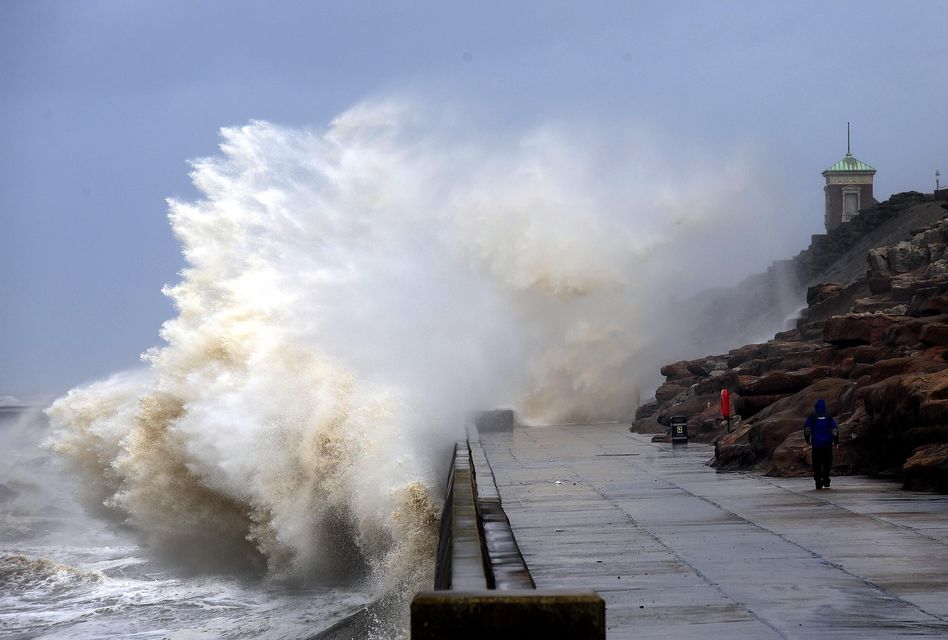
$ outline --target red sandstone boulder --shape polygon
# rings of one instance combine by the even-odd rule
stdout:
[[[715,444],[715,451],[713,465],[716,468],[726,470],[734,470],[747,468],[751,466],[755,463],[755,457],[752,451],[749,443],[740,441],[718,440]]]
[[[910,423],[918,418],[918,408],[922,400],[920,392],[927,382],[926,376],[919,374],[901,374],[884,375],[884,379],[875,383],[866,389],[865,396],[865,408],[870,417],[874,418],[876,422],[883,420],[887,423]],[[907,358],[899,359],[896,364],[902,367],[907,365],[911,360]],[[881,365],[888,366],[888,360],[875,364],[876,368]]]
[[[744,396],[759,395],[790,394],[802,390],[817,380],[831,375],[832,371],[829,367],[823,366],[810,367],[790,372],[774,372],[760,377],[740,376],[738,380],[738,392]]]
[[[735,396],[734,404],[736,412],[745,418],[753,416],[778,401],[790,396],[791,394],[775,394],[771,395],[741,396]]]
[[[733,369],[747,362],[761,357],[766,349],[766,345],[762,344],[751,344],[732,350],[728,353],[726,363],[729,368]]]
[[[894,316],[897,320],[883,335],[880,341],[881,344],[891,346],[906,346],[919,344],[921,332],[927,321],[905,316]]]
[[[693,428],[698,415],[710,408],[717,406],[718,408],[720,401],[719,396],[715,395],[707,396],[692,396],[678,403],[664,406],[660,409],[657,418],[660,423],[665,425],[669,424],[668,419],[673,416],[683,415],[689,419],[689,428]]]
[[[871,376],[872,384],[896,375],[900,375],[906,372],[911,363],[911,358],[905,357],[893,358],[880,360],[873,364]]]
[[[695,415],[690,416],[688,421],[689,431],[689,437],[694,440],[700,442],[708,442],[713,438],[722,420],[720,412],[720,404],[712,402],[705,407],[706,408]]]
[[[719,357],[709,357],[696,360],[689,361],[687,365],[688,370],[695,376],[702,377],[710,375],[713,371],[722,371],[727,369],[726,359]]]
[[[920,359],[942,362],[948,362],[948,350],[943,346],[932,346],[917,354]]]
[[[667,430],[667,426],[658,422],[657,417],[653,415],[642,419],[637,419],[633,426],[630,430],[638,433],[647,434],[651,433],[664,434]]]
[[[836,296],[841,292],[843,287],[838,283],[827,283],[812,286],[807,289],[807,294],[806,298],[808,306],[816,305]]]
[[[905,488],[916,489],[934,489],[942,491],[948,491],[948,443],[943,442],[921,446],[915,449],[903,466]]]
[[[732,369],[725,371],[715,371],[709,376],[694,385],[693,390],[696,395],[706,395],[719,394],[722,389],[733,389],[737,387],[738,376]]]
[[[809,342],[797,341],[778,341],[774,340],[765,344],[764,357],[778,358],[786,360],[791,360],[803,358],[809,361],[824,348],[820,345]]]
[[[657,389],[655,393],[655,397],[658,403],[665,403],[671,401],[683,392],[687,392],[688,388],[677,384],[673,382],[666,382]]]
[[[866,437],[869,457],[873,466],[879,470],[901,468],[914,450],[923,446],[948,443],[948,368],[934,373],[908,373],[891,377],[866,388],[864,402],[866,413]]]
[[[809,342],[793,341],[772,341],[762,345],[757,345],[760,347],[749,360],[744,360],[734,369],[742,375],[761,376],[772,371],[794,371],[812,366],[815,359],[821,355],[826,347]],[[730,358],[729,363],[735,360]]]
[[[948,436],[948,400],[939,399],[934,396],[921,402],[918,408],[918,417],[922,425],[936,425],[936,430],[941,431],[944,425],[945,436]]]
[[[881,360],[872,365],[871,382],[875,383],[892,377],[910,373],[936,373],[948,368],[948,362],[928,359],[916,355],[911,356]]]
[[[798,329],[801,340],[820,340],[822,336],[824,319],[821,319],[817,321],[811,321],[798,324]]]
[[[761,376],[771,371],[783,369],[782,365],[784,361],[780,358],[757,358],[741,364],[736,370],[740,375],[747,376]]]
[[[651,400],[636,408],[635,415],[635,421],[643,420],[652,416],[658,411],[658,400]]]
[[[884,334],[898,324],[903,317],[878,314],[869,314],[865,315],[855,315],[837,316],[830,318],[824,323],[823,334],[823,340],[835,345],[844,346],[863,344],[874,344],[880,342]]]
[[[665,376],[667,381],[674,381],[683,378],[689,377],[692,375],[688,368],[688,361],[680,361],[663,366],[660,370],[661,375]]]
[[[882,359],[892,357],[895,353],[894,349],[872,345],[860,345],[852,347],[838,351],[840,357],[844,358],[851,357],[855,363],[868,364],[872,364]]]
[[[943,294],[931,296],[915,301],[908,307],[907,314],[911,316],[918,317],[940,315],[948,312],[948,295]]]
[[[825,366],[812,366],[793,371],[787,374],[794,391],[800,391],[813,384],[818,380],[829,377],[833,377],[833,369]]]
[[[927,323],[921,328],[920,338],[921,342],[931,345],[948,345],[948,324],[934,323]]]
[[[810,449],[805,443],[802,428],[797,432],[790,433],[786,439],[774,450],[771,466],[767,473],[770,475],[787,477],[804,476],[811,474],[812,460]]]
[[[882,247],[870,249],[866,257],[869,269],[868,272],[870,278],[884,278],[892,275],[886,257],[886,248]]]
[[[870,293],[874,295],[886,293],[892,289],[891,278],[884,276],[880,277],[876,277],[869,277],[867,283]]]

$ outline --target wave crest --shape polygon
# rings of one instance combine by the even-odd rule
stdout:
[[[18,595],[31,591],[41,591],[49,595],[58,594],[68,590],[83,588],[90,584],[101,582],[105,579],[101,573],[83,570],[56,562],[46,558],[33,558],[18,554],[0,555],[0,592],[4,595]]]

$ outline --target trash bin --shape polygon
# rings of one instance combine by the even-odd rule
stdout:
[[[672,443],[687,443],[688,439],[688,429],[687,418],[684,416],[672,416],[669,422],[670,426]]]

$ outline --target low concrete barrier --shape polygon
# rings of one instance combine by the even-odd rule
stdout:
[[[519,423],[518,417],[515,411],[511,409],[497,409],[493,410],[476,412],[473,417],[473,421],[477,431],[481,433],[506,432],[512,431]]]
[[[438,591],[418,593],[411,604],[411,640],[522,640],[526,638],[541,638],[545,640],[603,640],[606,636],[605,611],[602,599],[595,592],[549,591],[530,590],[474,592]]]
[[[517,544],[502,504],[488,460],[475,435],[472,439],[456,443],[442,518],[434,591],[417,593],[411,604],[411,640],[488,638],[496,640],[530,637],[553,639],[604,640],[606,631],[604,602],[596,593],[589,591],[537,590]]]
[[[488,460],[479,442],[470,439],[467,444],[470,455],[471,465],[474,472],[475,506],[477,521],[488,578],[488,588],[501,590],[535,589],[535,585],[517,544],[507,516],[503,509],[496,483]]]

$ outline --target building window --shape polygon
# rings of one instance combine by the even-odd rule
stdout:
[[[858,214],[859,208],[859,192],[855,190],[849,191],[848,190],[843,192],[843,201],[842,222],[848,222]]]

